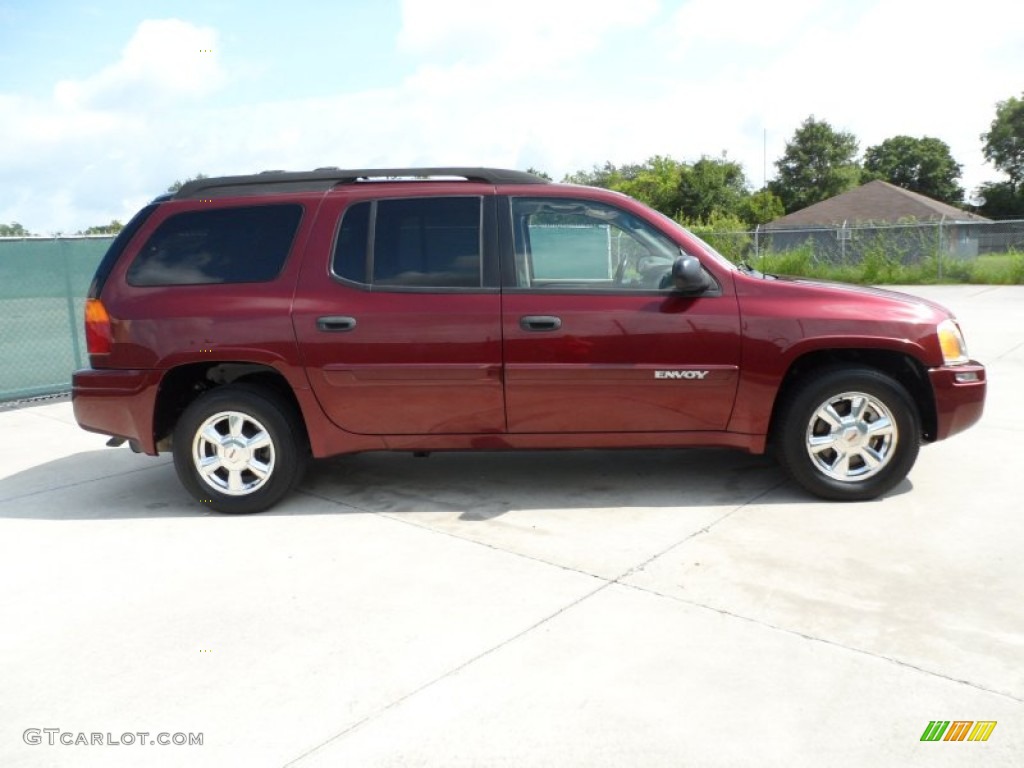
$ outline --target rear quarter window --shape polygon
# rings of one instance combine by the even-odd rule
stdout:
[[[128,269],[127,278],[129,284],[135,286],[193,285],[204,284],[260,282],[272,281],[280,272],[289,252],[302,215],[303,208],[297,204],[240,207],[187,212],[174,215],[161,223],[142,248]]]

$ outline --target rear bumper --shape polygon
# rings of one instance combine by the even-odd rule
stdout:
[[[74,371],[72,379],[72,399],[74,415],[79,425],[85,430],[124,438],[135,442],[141,451],[156,456],[153,431],[153,409],[161,372],[149,370],[89,369]]]
[[[949,367],[930,369],[929,374],[936,405],[936,429],[935,440],[942,440],[966,429],[976,423],[982,416],[987,387],[986,372],[984,366],[972,360],[969,364]]]

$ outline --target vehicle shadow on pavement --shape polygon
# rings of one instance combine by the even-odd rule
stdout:
[[[722,449],[603,450],[514,452],[436,453],[422,459],[408,454],[366,454],[339,457],[314,462],[299,492],[334,502],[359,512],[384,513],[451,512],[464,521],[488,521],[513,510],[731,506],[747,503],[770,492],[771,503],[799,503],[814,501],[789,482],[778,465],[768,458]]]
[[[787,482],[781,470],[769,458],[721,449],[438,453],[422,458],[405,453],[371,453],[313,461],[300,488],[263,515],[453,512],[466,521],[487,521],[515,509],[725,506],[747,503],[773,489],[772,502],[800,503],[811,499]],[[151,457],[107,449],[83,452],[46,462],[0,479],[0,518],[29,519],[100,519],[207,516],[215,513],[195,502],[179,484],[169,456]]]
[[[748,504],[802,504],[818,502],[794,485],[771,458],[722,449],[655,449],[528,452],[455,452],[416,457],[407,453],[368,453],[313,461],[300,487],[263,515],[448,513],[468,522],[492,520],[513,510],[732,507]],[[54,520],[190,517],[220,516],[192,499],[179,483],[169,456],[140,456],[123,449],[82,452],[31,467],[0,479],[0,518]],[[914,487],[907,479],[887,496],[901,495]],[[836,511],[849,512],[849,504],[835,504]]]
[[[103,449],[81,452],[36,465],[0,479],[0,518],[66,520],[191,516],[204,513],[179,484],[169,457],[156,458],[135,454],[125,449]]]

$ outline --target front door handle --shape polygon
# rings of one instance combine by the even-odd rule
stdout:
[[[317,319],[317,326],[318,330],[328,332],[345,332],[355,329],[357,322],[355,318],[347,316],[324,316]]]
[[[523,330],[530,331],[553,331],[561,328],[561,319],[556,316],[523,316],[520,320],[520,326]]]

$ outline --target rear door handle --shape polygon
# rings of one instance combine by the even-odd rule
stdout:
[[[318,330],[328,332],[345,332],[355,329],[357,322],[355,318],[347,316],[324,316],[317,319],[317,326]]]
[[[520,326],[523,330],[530,331],[552,331],[560,329],[562,323],[560,318],[556,316],[523,316],[520,320]]]

